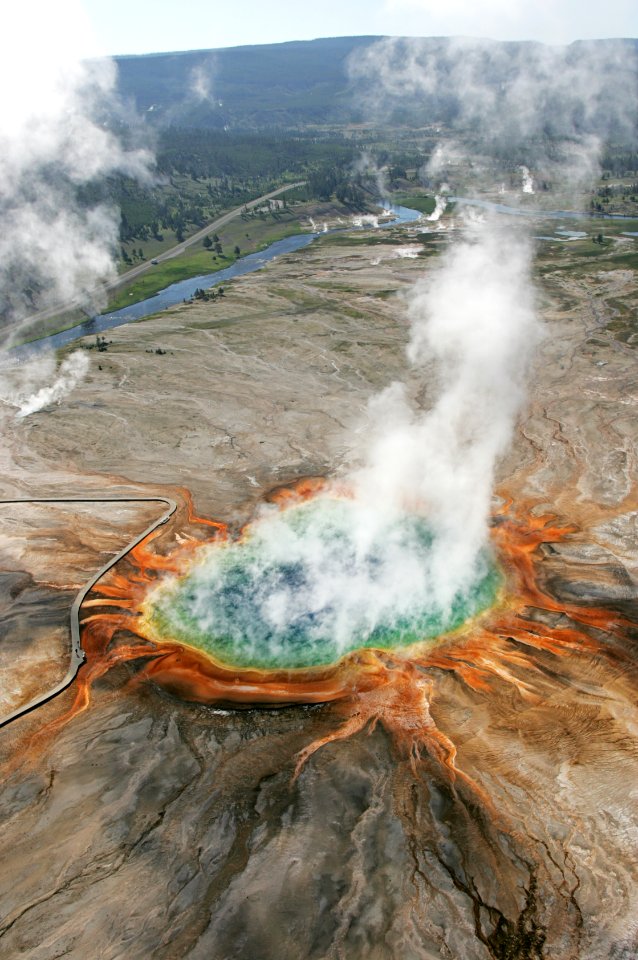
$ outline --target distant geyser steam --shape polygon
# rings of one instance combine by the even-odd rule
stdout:
[[[347,653],[362,647],[399,647],[433,639],[451,631],[494,602],[499,584],[499,576],[487,551],[479,557],[473,580],[444,607],[438,602],[434,589],[432,530],[421,516],[399,514],[383,527],[366,525],[366,510],[353,501],[322,497],[308,502],[267,514],[251,525],[240,541],[215,544],[205,549],[203,557],[181,578],[164,582],[148,599],[146,615],[156,635],[196,645],[221,663],[238,667],[275,668],[304,668],[332,663]]]

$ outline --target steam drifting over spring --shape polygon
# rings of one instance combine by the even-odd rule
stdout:
[[[282,511],[267,507],[237,543],[215,544],[204,552],[182,580],[168,579],[149,597],[148,617],[158,635],[183,637],[227,663],[258,667],[301,666],[331,662],[357,647],[404,645],[433,639],[491,604],[498,589],[486,542],[495,464],[506,448],[524,395],[524,381],[531,350],[540,335],[533,302],[528,242],[514,242],[509,230],[477,221],[467,224],[465,238],[450,247],[434,271],[415,286],[409,308],[412,330],[408,351],[409,362],[422,377],[437,376],[437,398],[426,413],[412,408],[405,385],[395,382],[371,402],[365,464],[347,478],[352,501],[329,491],[307,504]]]
[[[185,623],[194,635],[225,636],[226,604],[218,589],[220,569],[228,561],[240,584],[251,581],[251,621],[260,625],[253,644],[266,646],[268,658],[286,658],[278,643],[298,627],[311,645],[316,632],[331,637],[337,654],[352,648],[353,637],[367,645],[387,628],[416,633],[425,606],[436,623],[455,623],[454,611],[476,609],[469,598],[489,572],[488,528],[493,488],[499,460],[508,447],[525,398],[525,383],[531,358],[542,333],[536,313],[532,271],[533,244],[524,223],[466,213],[457,216],[447,251],[406,296],[410,330],[406,359],[430,399],[417,403],[407,385],[395,381],[369,403],[364,443],[346,481],[354,495],[343,529],[327,534],[321,509],[291,535],[289,520],[266,515],[247,541],[245,560],[226,561],[218,546],[186,582],[186,595],[168,583],[156,599],[160,619]],[[561,185],[582,185],[596,172],[602,138],[628,126],[627,97],[618,95],[629,74],[616,49],[588,60],[586,44],[571,50],[552,50],[536,45],[496,45],[485,42],[386,40],[370,47],[352,63],[352,74],[384,114],[410,101],[447,118],[457,135],[434,149],[426,169],[441,188],[432,220],[444,214],[447,172],[463,168],[475,180],[474,189],[489,185],[491,148],[505,145],[521,158],[513,161],[519,193],[530,193],[539,171]],[[428,533],[417,550],[401,532],[414,516],[424,519]]]
[[[513,236],[507,226],[477,219],[467,224],[464,239],[450,246],[435,270],[416,284],[409,297],[410,339],[407,359],[424,380],[436,377],[436,397],[427,411],[413,409],[404,384],[394,383],[371,401],[369,409],[372,438],[363,468],[354,476],[359,499],[381,505],[381,516],[389,510],[414,509],[425,514],[435,535],[431,559],[431,578],[438,601],[447,606],[456,592],[470,584],[480,552],[485,546],[495,468],[499,457],[507,450],[517,415],[525,398],[525,379],[531,354],[540,337],[530,273],[530,244],[525,236]]]

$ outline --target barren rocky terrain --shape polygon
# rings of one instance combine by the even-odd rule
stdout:
[[[630,629],[588,630],[596,649],[528,651],[512,639],[511,675],[533,689],[495,678],[486,690],[473,689],[456,673],[432,669],[431,717],[458,749],[457,765],[478,788],[450,778],[432,756],[410,764],[382,725],[318,749],[293,781],[297,753],[341,723],[337,705],[232,712],[184,702],[151,683],[134,683],[136,663],[121,663],[94,684],[88,707],[57,726],[73,702],[74,688],[0,731],[2,839],[0,843],[0,955],[4,957],[193,960],[364,960],[525,960],[630,960],[638,955],[638,725],[636,656]],[[111,332],[106,353],[90,352],[90,375],[61,403],[19,420],[3,414],[2,497],[169,495],[183,504],[186,487],[198,514],[241,525],[268,490],[306,476],[333,476],[356,460],[365,431],[368,397],[406,372],[406,292],[432,263],[446,230],[418,240],[415,228],[321,239],[301,253],[276,260],[262,272],[228,284],[223,301],[189,304]],[[569,603],[600,608],[635,626],[638,566],[636,439],[635,274],[616,258],[621,240],[595,261],[538,246],[539,301],[546,334],[534,362],[529,401],[510,452],[500,467],[496,493],[533,515],[551,512],[574,531],[535,556],[539,580],[567,613],[530,612],[553,629],[568,625]],[[48,507],[31,504],[0,511],[0,575],[4,583],[0,651],[3,713],[27,700],[65,671],[69,605],[84,580],[153,520],[153,505]],[[183,506],[157,542],[165,552],[188,528]],[[411,380],[414,401],[427,407],[433,387]]]

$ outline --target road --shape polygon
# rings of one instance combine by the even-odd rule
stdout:
[[[281,187],[234,209],[223,215],[200,230],[187,239],[154,258],[160,263],[180,255],[189,247],[203,240],[209,233],[222,227],[230,221],[240,215],[247,209],[251,209],[268,200],[274,198],[287,191],[304,185],[306,181],[302,181]],[[117,280],[105,287],[109,291],[115,290],[144,273],[152,267],[151,260],[145,262],[118,276]]]
[[[0,719],[1,727],[47,702],[65,689],[73,682],[81,665],[84,661],[85,655],[81,645],[79,616],[80,608],[87,594],[102,576],[121,559],[158,527],[167,522],[177,509],[176,502],[167,497],[115,498],[101,497],[99,498],[37,498],[0,500],[0,505],[31,503],[141,503],[156,502],[166,504],[166,509],[162,515],[104,565],[84,584],[75,597],[70,613],[71,643],[71,658],[67,672],[62,680],[53,687]]]
[[[243,213],[245,209],[251,209],[268,200],[276,197],[287,191],[305,185],[306,181],[302,181],[288,184],[246,203],[228,212],[205,226],[190,237],[154,258],[160,263],[180,255],[189,247],[203,240],[206,235],[219,229],[235,218]],[[154,264],[148,260],[119,275],[115,281],[105,285],[104,289],[108,292],[114,291],[153,268]],[[66,311],[76,309],[82,305],[76,301],[70,301],[36,313],[29,316],[25,322],[29,324],[37,321],[50,319]]]

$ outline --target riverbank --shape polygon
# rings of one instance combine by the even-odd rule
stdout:
[[[378,214],[381,208],[371,204],[363,211],[356,211],[337,200],[318,202],[291,201],[285,204],[279,199],[255,205],[218,228],[205,234],[193,249],[181,253],[176,257],[161,257],[152,269],[123,287],[119,287],[110,295],[106,312],[110,313],[153,296],[171,284],[199,276],[206,276],[226,270],[244,256],[267,250],[271,244],[293,236],[353,225],[357,217]],[[206,237],[210,239],[211,247],[205,245]]]
[[[152,297],[169,285],[198,276],[224,271],[247,254],[264,250],[274,242],[304,232],[299,217],[292,217],[281,221],[261,224],[248,237],[246,229],[241,236],[241,229],[245,221],[224,230],[221,238],[223,253],[217,254],[201,246],[177,257],[157,264],[152,271],[138,278],[115,293],[109,300],[106,312],[110,313]],[[240,252],[234,253],[236,246]]]
[[[53,332],[15,346],[12,351],[13,358],[26,358],[47,349],[59,349],[82,337],[97,335],[115,327],[151,316],[192,298],[198,289],[207,289],[216,284],[255,272],[280,255],[293,252],[307,246],[319,237],[330,233],[367,228],[375,229],[414,222],[421,216],[418,210],[397,206],[379,208],[379,215],[359,214],[348,221],[342,217],[340,207],[334,204],[324,204],[319,208],[322,218],[318,223],[310,216],[306,217],[313,233],[294,233],[270,243],[266,248],[235,259],[229,266],[204,274],[198,273],[193,277],[179,280],[136,302],[131,299],[122,307],[68,325]]]
[[[34,336],[14,348],[14,354],[29,354],[47,348],[57,349],[83,336],[98,334],[127,322],[150,316],[193,297],[198,288],[206,289],[216,284],[259,270],[275,257],[301,249],[325,234],[343,233],[343,237],[335,240],[337,244],[345,242],[349,231],[395,226],[416,221],[435,204],[430,196],[409,197],[412,207],[396,206],[385,208],[386,218],[372,214],[356,214],[336,201],[321,203],[296,203],[288,219],[267,219],[267,214],[256,226],[254,216],[238,218],[218,234],[225,250],[234,239],[240,241],[242,229],[245,243],[255,248],[250,252],[235,242],[233,255],[212,253],[204,247],[164,261],[117,293],[104,312],[88,319],[78,310],[48,318],[47,324],[43,321]],[[454,198],[459,204],[476,205],[499,215],[513,215],[520,219],[533,216],[537,240],[552,243],[554,247],[575,246],[579,255],[575,265],[570,259],[564,266],[577,271],[583,258],[613,259],[616,266],[634,269],[638,266],[638,221],[633,219],[589,217],[579,212],[530,210],[484,201]],[[558,249],[551,257],[552,269],[559,267],[562,255]],[[578,220],[578,230],[569,230],[560,224]],[[546,264],[539,267],[541,271],[548,270]],[[360,242],[366,244],[363,232]],[[379,215],[384,208],[376,207]]]
[[[145,261],[123,275],[104,291],[108,297],[106,305],[98,316],[110,314],[153,297],[168,286],[193,277],[208,276],[216,272],[223,273],[248,255],[264,251],[278,241],[312,231],[320,232],[325,229],[345,224],[360,214],[336,200],[323,202],[294,201],[286,203],[276,195],[293,188],[293,184],[223,215],[195,236],[157,258],[157,262]],[[87,316],[87,310],[68,303],[57,309],[42,310],[23,323],[24,334],[13,339],[12,346],[19,348],[62,333],[72,328],[90,324],[95,317]],[[371,205],[369,212],[382,209]],[[210,248],[204,241],[210,236]]]

